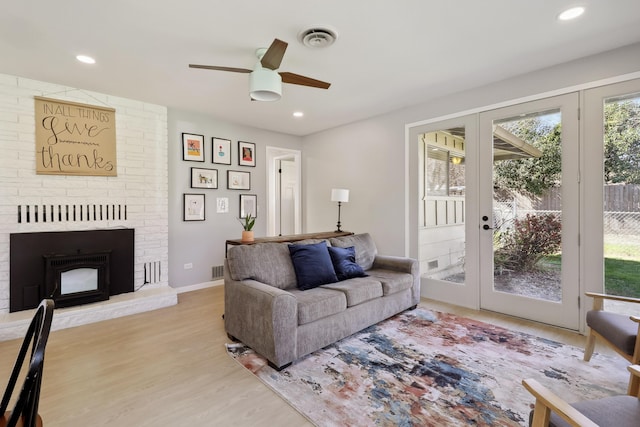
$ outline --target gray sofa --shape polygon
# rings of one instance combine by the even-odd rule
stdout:
[[[374,241],[368,233],[333,238],[323,241],[294,242],[298,245],[322,242],[328,246],[343,248],[355,247],[355,262],[366,272],[367,277],[356,277],[304,290],[298,288],[297,276],[299,263],[294,266],[288,243],[263,243],[235,246],[229,249],[224,269],[225,281],[225,328],[228,335],[244,343],[266,358],[273,368],[282,369],[301,357],[407,309],[415,308],[420,299],[419,263],[409,258],[378,255]]]

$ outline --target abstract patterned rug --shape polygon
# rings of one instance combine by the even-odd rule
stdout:
[[[512,426],[527,425],[532,397],[520,383],[523,378],[534,378],[570,402],[625,393],[628,377],[624,359],[596,354],[588,364],[582,360],[582,349],[462,317],[419,308],[398,315],[300,359],[279,373],[267,365],[266,360],[242,344],[227,344],[230,355],[259,378],[317,426]]]

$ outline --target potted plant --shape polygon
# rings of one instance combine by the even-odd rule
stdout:
[[[256,218],[251,215],[252,214],[248,214],[244,217],[239,220],[243,226],[242,239],[243,242],[250,242],[254,241],[254,236],[253,227],[255,223]]]

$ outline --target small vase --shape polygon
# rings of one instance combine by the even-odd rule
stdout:
[[[253,242],[254,240],[254,232],[252,231],[246,231],[246,230],[242,232],[242,242]]]

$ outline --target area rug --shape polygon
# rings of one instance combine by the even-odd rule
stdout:
[[[570,402],[625,393],[628,377],[625,359],[595,354],[589,363],[584,363],[582,349],[455,315],[419,309],[398,315],[300,359],[287,368],[279,372],[269,367],[265,359],[240,343],[227,345],[228,353],[317,426],[509,426],[527,425],[533,397],[521,385],[522,378],[534,378]]]

